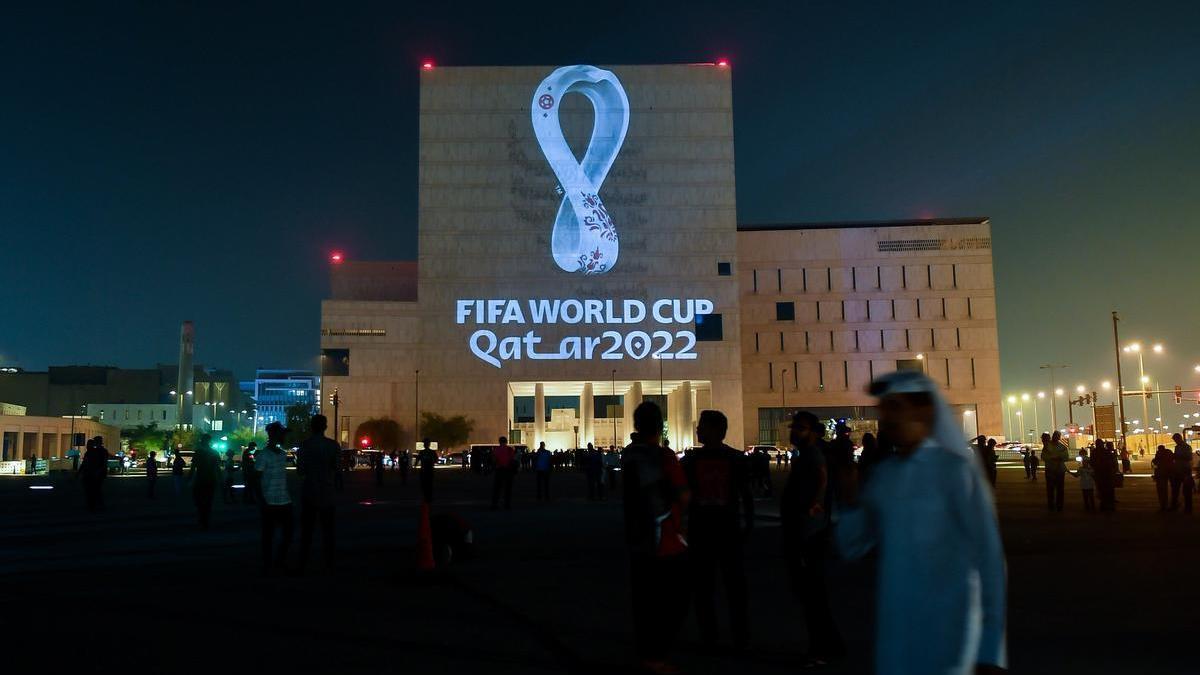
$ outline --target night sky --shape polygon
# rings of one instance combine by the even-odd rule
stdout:
[[[1200,2],[942,3],[871,7],[854,3],[779,2],[780,9],[745,10],[739,3],[634,3],[470,3],[350,3],[261,5],[166,2],[7,10],[0,27],[0,363],[32,369],[73,362],[143,367],[176,360],[179,321],[197,322],[197,361],[250,375],[255,367],[316,367],[320,299],[327,294],[326,255],[335,246],[358,258],[411,259],[416,257],[416,153],[418,64],[427,57],[442,65],[623,64],[732,60],[734,83],[739,218],[743,223],[986,215],[992,219],[1005,391],[1046,388],[1038,363],[1070,363],[1067,385],[1113,377],[1110,309],[1122,310],[1124,337],[1165,341],[1168,357],[1148,358],[1147,369],[1168,383],[1200,385],[1196,274],[1200,269]]]

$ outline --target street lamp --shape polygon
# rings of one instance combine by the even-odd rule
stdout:
[[[1012,439],[1012,432],[1013,427],[1012,422],[1012,416],[1013,406],[1016,404],[1017,400],[1016,396],[1011,395],[1006,398],[1008,405],[1005,413],[1006,423],[1008,430],[1007,438]]]
[[[1023,411],[1019,410],[1015,412],[1018,429],[1020,432],[1020,442],[1025,443],[1025,433],[1023,417]]]
[[[1021,410],[1024,411],[1026,403],[1030,402],[1030,394],[1026,392],[1021,395]],[[1024,439],[1026,431],[1022,426],[1022,438]],[[1036,410],[1035,412],[1035,420],[1036,418]]]
[[[1040,425],[1038,422],[1038,412],[1037,408],[1038,404],[1036,400],[1034,403],[1034,407],[1035,429],[1040,430]],[[1045,399],[1046,395],[1044,391],[1040,391],[1036,393],[1037,399]]]

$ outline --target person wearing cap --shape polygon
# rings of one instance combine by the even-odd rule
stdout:
[[[255,468],[261,492],[261,514],[262,518],[261,541],[264,569],[267,574],[285,568],[286,556],[293,537],[294,525],[293,507],[286,476],[287,456],[281,445],[288,432],[287,428],[277,421],[272,421],[265,428],[268,438],[266,446],[255,454]],[[276,529],[281,531],[282,538],[273,556],[272,552]]]
[[[790,427],[790,442],[793,448],[793,458],[780,505],[785,559],[795,597],[803,606],[808,636],[808,649],[803,665],[807,668],[822,666],[845,655],[845,645],[833,617],[829,602],[826,569],[830,538],[828,489],[829,479],[827,444],[824,439],[825,427],[813,413],[801,410],[794,413]]]
[[[875,671],[881,674],[907,675],[993,673],[1006,668],[1005,627],[1005,561],[990,487],[960,432],[958,419],[941,397],[934,382],[920,372],[896,371],[874,381],[870,392],[879,398],[880,428],[896,449],[895,457],[879,465],[860,495],[852,475],[843,478],[834,531],[839,550],[848,559],[858,558],[878,547]]]

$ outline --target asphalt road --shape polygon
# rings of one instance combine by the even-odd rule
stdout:
[[[115,477],[106,482],[107,510],[98,516],[85,513],[80,486],[68,476],[0,479],[0,617],[9,665],[29,665],[10,672],[169,672],[506,673],[623,672],[630,660],[629,604],[618,501],[587,502],[581,475],[569,471],[554,475],[552,504],[537,504],[531,474],[518,475],[513,511],[490,511],[490,479],[447,467],[438,469],[434,512],[455,512],[473,524],[480,556],[433,580],[414,574],[418,486],[390,472],[379,489],[366,471],[352,474],[338,506],[338,571],[265,579],[260,573],[257,510],[217,500],[211,531],[197,530],[189,497],[173,495],[170,476],[160,480],[158,499],[147,500],[143,476]],[[1067,512],[1053,515],[1045,511],[1043,484],[1026,481],[1018,465],[1002,467],[998,500],[1010,574],[1009,646],[1014,673],[1198,673],[1196,565],[1200,560],[1197,518],[1179,513],[1159,514],[1149,478],[1128,478],[1115,515],[1084,515],[1076,482],[1067,477]],[[702,650],[690,619],[675,656],[692,673],[793,673],[805,646],[803,620],[785,581],[772,500],[761,500],[764,517],[748,543],[753,640],[748,655]],[[851,648],[850,658],[825,673],[870,672],[872,568],[869,562],[833,565],[831,575],[837,618]]]

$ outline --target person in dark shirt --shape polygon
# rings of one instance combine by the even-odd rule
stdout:
[[[220,471],[221,460],[219,455],[211,446],[211,437],[208,433],[200,437],[198,445],[190,467],[189,478],[192,482],[193,500],[197,510],[198,523],[202,529],[209,529],[211,513]]]
[[[1191,514],[1194,488],[1194,481],[1192,473],[1193,453],[1191,446],[1185,443],[1181,434],[1175,433],[1172,438],[1175,442],[1173,473],[1171,477],[1171,503],[1168,509],[1174,511],[1179,507],[1179,498],[1182,492],[1184,507],[1184,513]]]
[[[621,454],[624,524],[629,555],[635,652],[642,668],[654,672],[671,672],[675,667],[666,660],[687,611],[689,595],[686,580],[686,516],[689,498],[686,478],[674,453],[660,445],[663,422],[661,410],[653,402],[645,401],[634,410],[633,419],[636,433],[631,436],[632,442]]]
[[[87,441],[84,455],[77,473],[81,478],[83,483],[87,508],[91,512],[97,512],[103,510],[103,481],[107,474],[108,453],[101,439],[98,437]]]
[[[259,492],[260,488],[259,480],[255,469],[254,454],[257,448],[256,442],[251,441],[244,449],[241,456],[241,468],[244,486],[243,493],[243,504],[253,504],[261,501]]]
[[[335,537],[334,477],[338,471],[339,447],[335,441],[325,436],[328,423],[325,415],[313,415],[310,422],[311,436],[300,444],[297,461],[297,472],[302,479],[301,492],[301,536],[299,556],[299,566],[302,572],[306,567],[312,542],[315,525],[320,523],[325,569],[332,570],[334,566]],[[382,466],[382,453],[376,459]]]
[[[744,541],[754,523],[754,502],[749,480],[746,456],[724,444],[728,426],[727,418],[718,410],[701,411],[697,426],[697,439],[703,447],[684,457],[681,463],[691,494],[688,516],[689,553],[697,618],[703,643],[709,647],[717,641],[717,625],[715,605],[715,583],[718,569],[723,580],[729,611],[734,644],[739,651],[746,648],[749,638],[746,578],[744,567]]]
[[[1152,475],[1156,485],[1156,490],[1160,506],[1160,511],[1168,511],[1168,497],[1170,484],[1174,471],[1174,454],[1163,445],[1158,445],[1157,450],[1151,461],[1153,471]]]
[[[428,437],[423,440],[423,449],[418,453],[417,460],[419,471],[419,481],[423,500],[427,503],[432,503],[434,470],[437,460],[436,452],[430,448],[431,441]]]
[[[155,451],[151,451],[148,456],[146,465],[147,479],[147,487],[148,497],[153,499],[155,495],[155,487],[157,480],[157,474],[158,470],[157,463],[157,455]]]
[[[830,538],[828,495],[830,472],[828,468],[829,457],[837,455],[826,450],[823,438],[825,428],[814,414],[807,411],[799,411],[794,414],[790,429],[790,441],[794,448],[793,461],[781,502],[785,560],[792,581],[793,593],[803,606],[809,637],[809,647],[804,667],[819,667],[845,655],[845,647],[830,610],[825,567]],[[850,476],[854,465],[842,467],[843,476]]]

